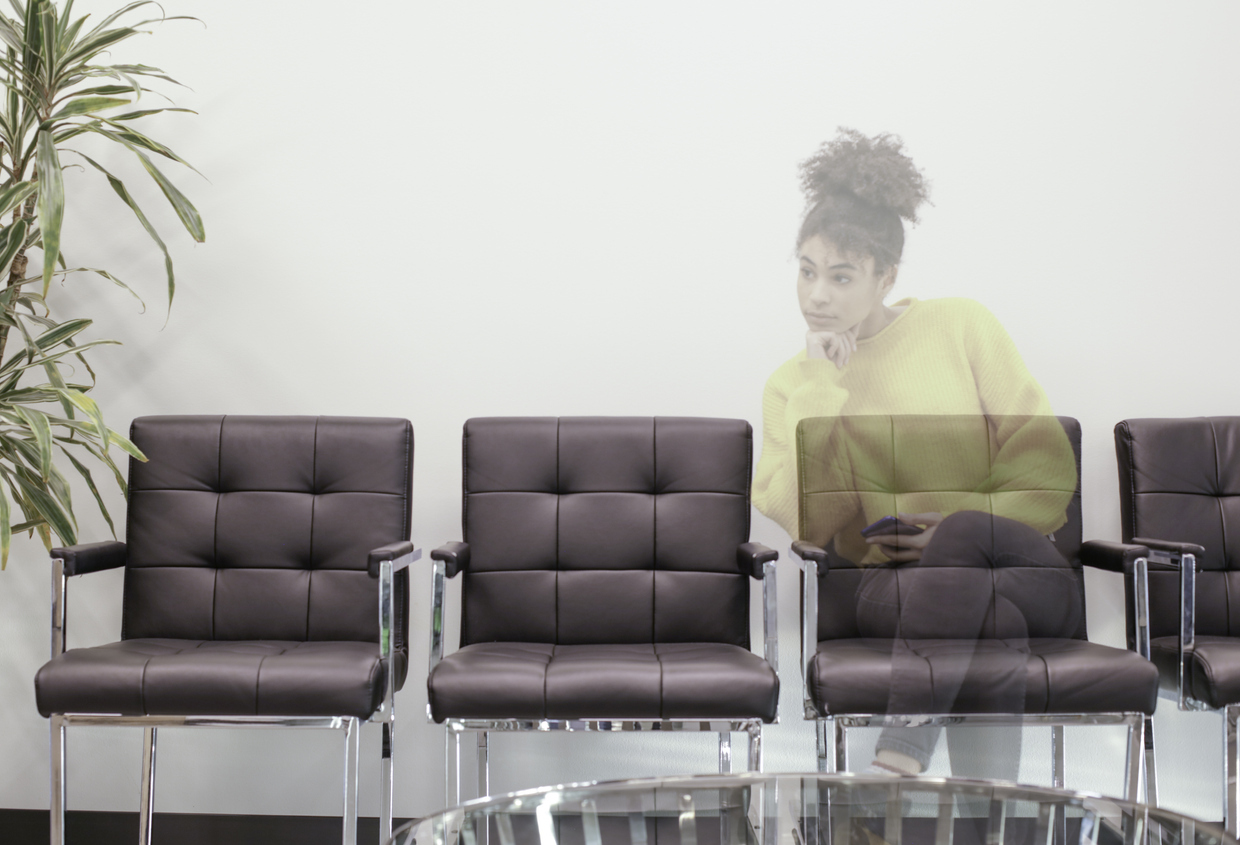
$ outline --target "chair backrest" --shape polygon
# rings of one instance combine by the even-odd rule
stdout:
[[[1023,514],[1033,512],[1055,527],[1050,539],[1076,575],[1071,587],[1084,598],[1079,556],[1082,539],[1079,422],[1071,417],[997,415],[869,415],[804,419],[798,426],[798,486],[802,538],[826,548],[831,564],[820,571],[818,640],[859,638],[856,596],[865,569],[835,549],[831,536],[814,525],[838,501],[841,508],[861,509],[846,528],[854,534],[882,514],[972,510],[1007,516],[1032,524]],[[1029,613],[1027,636],[1042,636],[1036,616]],[[1043,586],[1052,591],[1065,584],[1059,572]],[[1083,611],[1075,637],[1086,638],[1085,617]]]
[[[130,437],[149,459],[147,463],[131,460],[127,535],[128,559],[125,577],[123,637],[219,640],[378,641],[377,581],[368,575],[368,551],[409,537],[413,435],[408,420],[344,417],[162,416],[135,419]],[[407,624],[407,577],[396,582],[397,647],[403,649]]]
[[[1227,598],[1240,590],[1240,417],[1201,418],[1124,420],[1114,427],[1121,497],[1122,536],[1125,542],[1137,537],[1201,544],[1206,551],[1198,560],[1196,603],[1196,631],[1205,635],[1240,636],[1240,602],[1232,602]],[[1151,636],[1172,636],[1179,631],[1179,585],[1176,573],[1150,571]]]
[[[682,642],[726,642],[748,647],[748,580],[737,568],[737,547],[748,540],[752,431],[744,420],[689,418],[555,417],[470,419],[464,426],[463,532],[472,554],[464,577],[461,645],[495,640],[560,644]]]

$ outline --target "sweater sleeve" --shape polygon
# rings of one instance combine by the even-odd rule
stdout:
[[[809,417],[838,418],[848,400],[848,392],[841,382],[841,373],[831,362],[824,360],[806,360],[798,356],[779,368],[768,380],[763,395],[763,444],[752,487],[752,501],[759,511],[779,524],[794,540],[800,536],[797,472],[796,433],[798,422]]]
[[[1023,522],[1048,535],[1066,522],[1065,512],[1076,488],[1077,474],[1075,457],[1070,443],[1042,390],[1025,365],[1010,336],[994,316],[980,304],[973,303],[971,322],[965,334],[967,350],[983,408],[992,422],[996,446],[986,490],[994,513]]]

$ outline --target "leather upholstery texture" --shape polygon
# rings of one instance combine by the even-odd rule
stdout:
[[[1240,639],[1207,635],[1197,636],[1191,658],[1191,669],[1188,681],[1189,695],[1218,709],[1240,701]],[[1151,642],[1153,662],[1158,666],[1164,689],[1177,691],[1178,665],[1179,659],[1178,636],[1154,638]]]
[[[740,420],[656,418],[494,418],[468,420],[464,433],[464,538],[471,550],[465,578],[461,642],[516,641],[562,644],[715,641],[748,648],[748,579],[737,572],[737,548],[748,540],[751,428]]]
[[[122,642],[93,649],[74,649],[44,665],[35,680],[40,712],[104,712],[215,715],[371,715],[384,683],[379,663],[378,580],[368,572],[369,552],[409,538],[413,440],[411,423],[398,419],[326,417],[168,416],[137,418],[130,435],[150,461],[130,461]],[[399,571],[394,583],[397,684],[404,681],[408,616],[408,572]]]
[[[892,415],[849,418],[849,423],[886,456],[887,471],[869,475],[861,481],[871,492],[892,499],[892,511],[919,512],[916,496],[927,493],[925,485],[913,486],[899,468],[903,459],[918,460],[918,449],[934,448],[940,453],[936,459],[954,479],[954,486],[930,492],[958,494],[975,510],[983,512],[1000,509],[1003,498],[1028,492],[1039,480],[1026,478],[1008,490],[1001,489],[985,492],[997,448],[993,442],[994,418],[969,416]],[[1074,599],[1083,608],[1084,584],[1079,557],[1082,538],[1080,475],[1080,425],[1071,417],[1057,418],[1072,448],[1076,467],[1076,485],[1069,495],[1056,488],[1045,492],[1059,496],[1067,521],[1054,532],[1053,542],[1069,565],[1066,571],[1076,583],[1065,583],[1064,571],[1006,565],[995,570],[995,593],[1023,608],[1040,603],[1062,604],[1066,601],[1058,592],[1068,587],[1076,592]],[[864,570],[835,553],[828,541],[825,546],[830,563],[820,567],[818,639],[855,639],[864,635],[857,625],[856,596]],[[804,506],[812,507],[815,498],[844,495],[846,491],[825,491],[814,488],[810,469],[816,457],[803,452],[799,457],[805,467],[801,498]],[[1039,624],[1054,617],[1025,612],[1028,636],[1060,635],[1058,630],[1039,631]],[[1005,636],[990,618],[982,629],[990,636]],[[1075,638],[1086,638],[1086,618],[1081,612]],[[897,567],[891,574],[898,580],[905,580],[908,573]],[[976,576],[971,572],[959,572],[958,576],[969,581]],[[954,577],[945,567],[942,578]],[[1055,426],[1054,418],[1040,418]]]
[[[1074,418],[1034,418],[1041,442],[1053,441],[1045,426],[1060,426],[1071,446],[1076,468],[1075,489],[1041,488],[1036,473],[1005,481],[993,432],[1013,424],[1012,418],[914,416],[853,419],[887,461],[872,463],[862,482],[872,493],[893,499],[892,511],[918,512],[917,497],[927,493],[924,471],[915,484],[901,468],[901,460],[922,461],[919,450],[930,449],[954,485],[930,490],[934,495],[959,494],[964,505],[940,526],[959,518],[999,532],[992,517],[1002,515],[1005,497],[1025,496],[1037,506],[1042,491],[1066,511],[1063,524],[1054,530],[1052,540],[1064,566],[1027,563],[1017,548],[998,554],[983,571],[974,565],[860,567],[829,548],[819,572],[818,643],[806,688],[819,713],[888,713],[916,706],[919,713],[1075,713],[1154,712],[1158,687],[1158,669],[1135,653],[1087,642],[1081,562],[1080,426]],[[970,623],[971,638],[933,628],[941,617],[950,628],[953,613],[934,605],[935,620],[910,618],[902,612],[918,578],[934,578],[935,594],[952,595],[951,583],[986,612]],[[900,630],[920,630],[919,639],[868,638],[858,622],[859,589],[869,571],[872,584],[885,577]],[[802,504],[816,496],[845,493],[813,488],[812,455],[802,452]],[[979,599],[979,583],[990,593],[987,602]],[[1044,546],[1037,531],[1019,526]]]
[[[130,716],[151,714],[213,716],[239,715],[302,716],[331,715],[367,718],[380,706],[383,692],[383,675],[376,644],[359,642],[212,641],[153,638],[125,640],[100,647],[72,649],[40,673],[37,683],[40,711],[45,715],[57,712],[104,712]]]
[[[689,418],[474,418],[465,424],[463,529],[469,552],[462,573],[461,648],[438,664],[427,681],[434,718],[774,718],[779,679],[767,663],[749,652],[749,574],[742,571],[738,549],[748,540],[752,431],[744,420]]]
[[[776,715],[777,689],[765,660],[747,650],[721,643],[668,643],[565,645],[499,642],[467,645],[440,664],[434,673],[432,714],[437,721],[448,717],[473,718],[556,719],[647,719],[758,718],[771,722]],[[480,690],[479,680],[487,679],[486,690]]]
[[[993,688],[995,674],[1006,675],[1014,661],[1024,661],[1024,713],[1155,712],[1158,686],[1158,669],[1135,653],[1074,639],[1032,638],[1025,640],[986,639],[964,643],[958,640],[902,641],[898,657],[893,657],[893,639],[851,639],[820,642],[813,661],[809,688],[813,700],[823,713],[887,713],[892,699],[893,667],[899,665],[900,683],[917,686],[926,692],[927,712],[990,713],[995,703]],[[936,680],[950,678],[949,691],[936,690]],[[927,702],[944,702],[941,708]]]
[[[1172,419],[1130,419],[1115,426],[1123,540],[1129,543],[1134,537],[1199,544],[1205,552],[1197,557],[1196,604],[1196,630],[1199,635],[1240,638],[1240,603],[1229,598],[1240,593],[1240,416]],[[1180,620],[1179,573],[1152,569],[1149,574],[1151,636],[1156,639],[1178,635]]]

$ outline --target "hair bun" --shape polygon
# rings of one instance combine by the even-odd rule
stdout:
[[[917,222],[917,210],[928,197],[928,184],[909,157],[903,151],[903,141],[896,135],[884,133],[871,138],[854,129],[840,127],[835,138],[825,143],[811,156],[800,164],[801,187],[810,209],[831,195],[850,194],[872,205],[889,209],[912,224]]]

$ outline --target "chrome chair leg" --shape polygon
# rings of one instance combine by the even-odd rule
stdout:
[[[356,845],[357,831],[357,791],[358,779],[359,731],[358,718],[346,718],[344,722],[345,737],[344,784],[343,793],[344,803],[342,825],[342,845]]]
[[[826,773],[830,771],[828,760],[826,728],[826,721],[818,718],[815,722],[817,769],[818,773]]]
[[[1227,832],[1236,837],[1240,828],[1240,796],[1237,792],[1238,784],[1238,756],[1237,741],[1238,737],[1237,722],[1240,717],[1240,705],[1228,705],[1224,711],[1224,736],[1225,740],[1224,757],[1225,762],[1224,783],[1225,790],[1224,801],[1224,820]]]
[[[758,723],[748,725],[748,754],[747,759],[748,771],[763,772],[762,753],[762,725]]]
[[[1156,769],[1154,732],[1152,718],[1147,717],[1144,721],[1144,728],[1145,734],[1144,739],[1146,803],[1153,807],[1158,807],[1158,791]]]
[[[152,824],[156,753],[156,727],[145,727],[144,732],[144,745],[142,767],[142,790],[140,800],[139,831],[139,845],[152,845]]]
[[[1128,744],[1125,769],[1125,786],[1124,797],[1127,801],[1135,803],[1139,800],[1140,775],[1143,768],[1142,761],[1145,746],[1144,737],[1144,718],[1142,717],[1134,724],[1128,724]]]
[[[815,779],[803,777],[800,781],[801,793],[801,827],[804,845],[821,845],[819,840],[820,836],[821,810],[819,782]]]
[[[454,807],[461,803],[461,732],[449,727],[446,731],[446,748],[445,771],[446,782],[445,793],[445,802],[447,806]]]
[[[1063,789],[1066,767],[1066,755],[1065,732],[1063,725],[1052,725],[1052,785],[1056,788]],[[1066,815],[1062,812],[1054,813],[1052,807],[1051,811],[1055,817],[1052,823],[1048,817],[1053,845],[1066,845],[1067,839]]]
[[[773,778],[762,787],[763,802],[761,838],[762,845],[777,845],[779,838],[779,806],[778,793],[780,781]],[[685,845],[682,837],[681,844]],[[761,771],[760,766],[756,771]]]
[[[380,786],[380,842],[386,842],[391,838],[393,823],[393,762],[394,714],[389,713],[388,720],[382,723],[382,736]]]
[[[898,783],[890,786],[886,809],[885,823],[883,839],[890,845],[902,845],[903,837],[903,804],[902,787]]]
[[[729,774],[732,770],[731,743],[731,733],[728,731],[719,731],[719,770],[720,774]]]
[[[486,797],[490,794],[489,779],[489,760],[488,733],[480,730],[477,734],[477,762],[478,798]]]
[[[55,714],[50,717],[50,779],[51,783],[50,810],[50,845],[65,845],[65,739],[65,725],[61,716]]]
[[[1051,741],[1052,747],[1052,786],[1061,790],[1064,786],[1065,762],[1064,725],[1053,725],[1051,729],[1052,733]]]
[[[835,772],[840,773],[849,771],[849,767],[846,736],[844,725],[838,719],[834,720],[835,762]]]
[[[935,829],[934,845],[953,845],[954,837],[954,796],[947,790],[938,795],[938,810]],[[1035,842],[1039,841],[1035,837]]]

